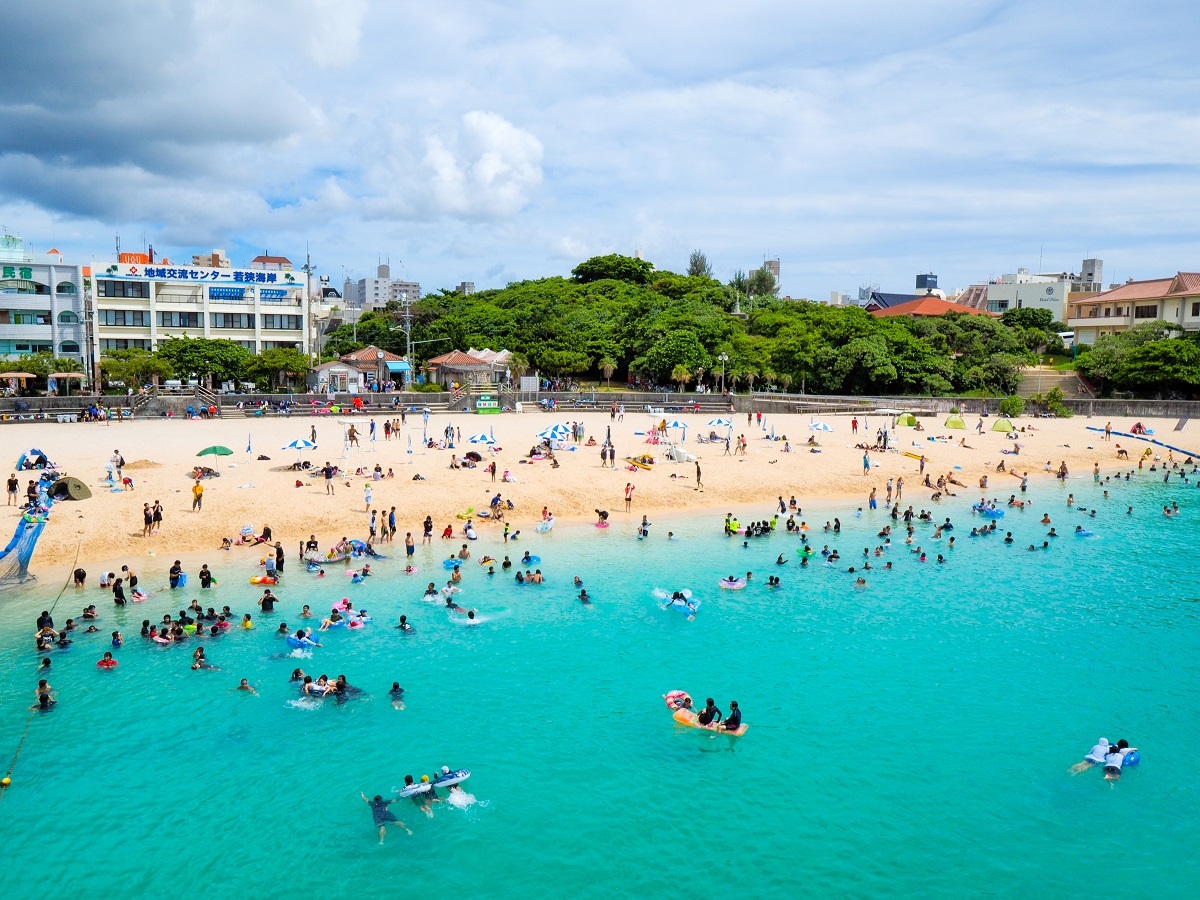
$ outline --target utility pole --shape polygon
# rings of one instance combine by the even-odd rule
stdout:
[[[311,279],[315,269],[311,261],[310,248],[306,241],[306,263],[301,269],[306,275],[305,291],[306,321],[305,333],[309,340],[309,351],[311,356],[313,345],[312,337],[316,330],[316,318],[313,308],[311,290]],[[319,352],[314,358],[319,362]]]

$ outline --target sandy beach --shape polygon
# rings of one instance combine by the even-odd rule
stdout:
[[[891,451],[871,454],[870,476],[863,475],[863,451],[855,447],[891,419],[879,416],[860,417],[858,435],[851,434],[851,416],[824,416],[834,432],[810,432],[808,415],[775,415],[747,426],[745,414],[732,416],[734,436],[746,434],[746,456],[725,455],[725,444],[698,444],[696,434],[708,434],[707,415],[692,417],[683,449],[699,457],[704,489],[696,490],[695,464],[666,462],[659,446],[647,445],[645,435],[659,418],[629,411],[622,422],[610,422],[609,413],[564,410],[554,413],[433,415],[426,431],[437,440],[449,424],[463,435],[454,450],[423,449],[421,417],[412,415],[399,435],[384,441],[381,415],[374,443],[367,439],[370,415],[189,421],[160,419],[108,424],[27,423],[0,430],[9,472],[24,449],[36,446],[64,471],[86,482],[94,493],[90,500],[57,503],[30,565],[33,573],[64,565],[208,551],[250,524],[257,534],[266,523],[289,552],[313,532],[324,548],[343,536],[365,539],[369,530],[363,485],[372,484],[372,504],[383,520],[394,505],[400,542],[406,530],[420,538],[422,519],[432,514],[437,533],[468,507],[485,508],[497,490],[517,508],[508,516],[513,528],[533,530],[545,505],[559,520],[592,519],[598,507],[617,517],[661,513],[718,515],[753,503],[765,513],[780,495],[808,506],[836,500],[864,505],[873,486],[882,506],[888,478],[904,478],[904,503],[929,508],[932,491],[920,485],[919,462],[903,453],[925,454],[932,479],[949,472],[966,487],[951,487],[960,496],[980,495],[979,478],[989,476],[988,496],[1004,500],[1019,489],[1019,479],[994,471],[999,462],[1035,481],[1054,479],[1044,466],[1066,462],[1074,485],[1090,485],[1094,463],[1106,474],[1135,467],[1147,444],[1118,437],[1109,442],[1086,426],[1105,426],[1100,419],[1018,419],[1017,426],[1033,427],[1015,442],[990,430],[994,417],[976,434],[976,417],[966,417],[967,431],[943,428],[939,419],[921,419],[925,432],[896,428]],[[338,477],[334,496],[327,496],[322,478],[286,470],[300,455],[281,446],[308,437],[316,426],[318,448],[302,455],[317,468],[326,462],[394,472],[394,478]],[[522,463],[543,428],[579,421],[598,444],[558,452],[559,468],[546,461]],[[1196,426],[1175,433],[1174,420],[1143,420],[1167,444],[1200,451]],[[106,464],[116,449],[124,456],[134,489],[112,492],[104,483]],[[220,477],[206,479],[202,511],[192,511],[190,470],[195,464],[219,465]],[[143,503],[157,501],[165,508],[160,533],[142,537]],[[610,426],[617,453],[617,468],[602,468],[599,449]],[[451,454],[480,451],[484,461],[473,469],[450,469]],[[651,470],[628,471],[622,459],[646,453],[659,459]],[[493,429],[497,451],[468,443],[468,436]],[[344,428],[352,422],[361,433],[359,449],[344,450]],[[234,451],[233,456],[196,458],[199,449],[220,444]],[[631,514],[624,511],[625,484],[635,485]],[[484,467],[494,457],[499,471],[495,485]],[[788,437],[793,452],[783,452],[783,440],[768,441],[772,428],[777,438]],[[811,434],[821,442],[818,454],[805,445]],[[1117,459],[1117,444],[1129,449],[1130,461]],[[499,483],[505,468],[514,474],[516,483]],[[8,506],[9,528],[16,527],[17,509]],[[1132,421],[1113,421],[1114,430],[1127,431]],[[1020,456],[1006,455],[1016,443],[1021,445]],[[483,538],[496,526],[480,523]]]

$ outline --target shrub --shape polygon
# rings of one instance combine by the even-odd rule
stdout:
[[[415,384],[411,386],[411,390],[418,393],[440,393],[445,391],[445,389],[442,385],[434,383],[424,383],[420,384]]]
[[[1010,395],[1000,402],[999,407],[1000,413],[1012,418],[1019,417],[1023,412],[1025,405],[1025,400],[1016,395]]]
[[[960,408],[956,406],[952,406],[950,409],[950,414],[959,415],[961,412]]]

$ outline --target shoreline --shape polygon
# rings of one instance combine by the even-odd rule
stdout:
[[[1084,489],[1096,464],[1103,476],[1136,468],[1139,455],[1151,445],[1126,441],[1131,459],[1115,460],[1116,439],[1107,444],[1081,420],[1015,420],[1035,430],[1019,436],[1020,457],[1000,456],[1015,445],[1003,433],[930,427],[924,434],[900,427],[888,453],[870,453],[870,477],[863,477],[862,450],[855,448],[885,417],[863,417],[857,437],[850,433],[850,416],[825,416],[836,432],[819,433],[820,453],[806,453],[810,415],[765,416],[762,425],[734,425],[733,434],[746,433],[748,446],[745,457],[725,457],[723,444],[698,444],[690,437],[680,446],[700,459],[705,489],[694,491],[694,464],[660,462],[650,471],[625,471],[621,458],[648,452],[661,458],[663,447],[648,444],[635,431],[647,429],[653,417],[629,412],[623,422],[610,424],[608,412],[523,413],[483,420],[470,414],[434,416],[427,427],[433,435],[454,424],[463,436],[455,450],[407,450],[407,437],[422,435],[420,423],[410,423],[394,441],[366,442],[369,417],[353,420],[364,436],[361,448],[345,448],[338,420],[310,418],[197,422],[145,420],[97,435],[75,431],[99,425],[40,423],[21,429],[30,440],[9,453],[35,447],[94,490],[90,500],[56,502],[29,566],[40,580],[78,564],[87,569],[114,559],[141,560],[218,552],[221,536],[236,537],[242,526],[251,525],[256,533],[268,522],[287,553],[312,532],[325,547],[342,536],[365,539],[369,528],[363,487],[372,486],[372,505],[386,522],[387,510],[396,507],[398,545],[410,529],[419,542],[423,517],[433,516],[435,541],[446,523],[462,527],[456,513],[484,506],[497,491],[518,505],[508,519],[514,529],[532,530],[544,505],[564,527],[592,523],[595,508],[607,509],[615,520],[624,518],[623,488],[627,482],[636,486],[629,520],[713,517],[718,523],[727,512],[769,517],[781,493],[786,503],[794,494],[802,509],[825,510],[844,504],[867,507],[869,488],[875,487],[882,507],[887,479],[905,479],[904,505],[930,504],[930,490],[919,486],[919,462],[902,454],[924,452],[932,476],[949,473],[964,483],[954,490],[961,499],[979,492],[1002,501],[1019,490],[1019,481],[994,472],[998,460],[1014,463],[1035,485],[1052,477],[1042,467],[1066,461],[1072,474],[1069,484]],[[559,452],[560,468],[517,462],[546,426],[571,421],[583,422],[587,434],[602,441],[609,427],[618,453],[617,469],[601,468],[597,446]],[[313,428],[329,437],[305,457],[318,468],[324,461],[395,471],[394,479],[339,476],[333,497],[326,496],[321,479],[290,471],[272,471],[295,460],[294,451],[274,450]],[[221,477],[206,480],[203,510],[192,513],[189,473],[198,449],[217,443],[238,450],[248,442],[256,449],[220,460]],[[479,448],[485,465],[491,458],[518,477],[515,483],[492,482],[482,468],[450,470],[450,457]],[[100,479],[113,448],[124,454],[134,491],[110,492]],[[161,499],[165,512],[161,533],[148,539],[141,536],[141,504]],[[501,449],[495,455],[466,441],[471,431],[492,428]],[[782,441],[763,440],[768,427],[797,441],[791,453],[782,453]],[[1147,420],[1160,437],[1171,433],[1174,422]],[[1199,442],[1186,432],[1170,435],[1179,446]],[[990,479],[986,492],[975,486],[985,473]],[[953,443],[928,440],[944,433]],[[481,540],[492,530],[480,524]]]

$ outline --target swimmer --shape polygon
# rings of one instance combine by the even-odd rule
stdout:
[[[35,710],[42,712],[47,712],[51,711],[57,702],[48,692],[44,691],[38,694],[36,703],[29,708]]]
[[[1108,781],[1115,781],[1120,779],[1124,756],[1135,751],[1138,749],[1129,747],[1127,741],[1121,738],[1116,745],[1110,745],[1104,759],[1104,778]]]
[[[399,623],[396,628],[406,633],[411,633],[415,630],[412,625],[408,623],[406,615],[401,615],[400,618]]]
[[[254,687],[249,684],[248,679],[242,678],[235,690],[241,692],[247,692],[257,696],[258,693]]]
[[[587,589],[581,589],[578,598],[580,602],[584,605],[591,605],[591,599],[586,590]]]
[[[404,829],[411,836],[413,832],[387,808],[392,801],[383,799],[381,795],[377,795],[372,799],[368,799],[364,793],[360,792],[362,798],[372,810],[374,824],[378,826],[379,834],[379,843],[383,845],[387,824],[396,825]]]
[[[1106,738],[1101,737],[1097,743],[1088,751],[1083,760],[1073,766],[1068,770],[1072,774],[1077,774],[1094,766],[1103,764],[1105,757],[1109,752],[1111,746]]]
[[[427,790],[413,794],[410,799],[429,818],[433,817],[431,806],[433,802],[443,802],[437,796],[432,786],[428,784],[429,780],[427,775],[422,775],[421,784],[428,786]],[[410,775],[406,775],[404,780],[406,788],[414,786],[414,778]]]
[[[405,705],[403,701],[404,689],[400,686],[398,682],[394,682],[388,692],[389,697],[391,697],[392,707],[397,710],[405,710]]]
[[[784,558],[783,552],[777,556],[776,565],[786,565],[789,560]]]

